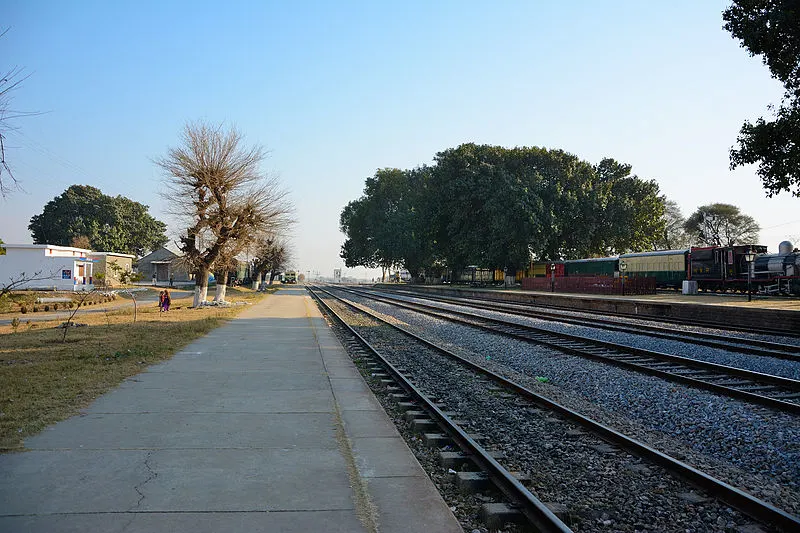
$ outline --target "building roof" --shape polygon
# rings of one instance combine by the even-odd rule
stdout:
[[[64,246],[44,244],[5,244],[0,244],[1,246],[7,249],[13,248],[30,249],[54,249],[66,251],[73,251],[82,252],[88,254],[92,253],[92,251],[88,249],[79,248]]]
[[[108,256],[128,258],[134,259],[136,255],[118,253],[114,252],[97,252],[93,251],[92,250],[91,255],[96,256]]]

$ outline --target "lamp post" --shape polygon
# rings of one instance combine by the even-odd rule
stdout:
[[[747,293],[748,291],[748,302],[752,301],[751,281],[752,275],[752,264],[755,258],[755,254],[750,247],[744,255],[744,258],[747,264],[748,270],[747,276],[748,286]]]
[[[551,292],[554,292],[555,285],[556,265],[555,263],[551,263],[550,267],[551,269],[550,274],[551,272]]]
[[[622,294],[624,297],[625,293],[625,275],[624,275],[627,268],[627,264],[624,261],[620,260],[619,265],[620,274],[621,280],[621,288]]]

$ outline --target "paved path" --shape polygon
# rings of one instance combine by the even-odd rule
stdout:
[[[81,415],[57,424],[26,441],[27,452],[0,455],[0,532],[215,532],[309,532],[313,531],[458,532],[462,530],[386,416],[303,289],[284,289],[243,312],[238,318],[186,347],[170,360],[126,381],[117,389],[99,398]]]

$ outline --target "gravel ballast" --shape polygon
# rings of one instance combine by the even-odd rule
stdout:
[[[571,356],[523,342],[493,335],[380,303],[370,302],[370,306],[400,319],[416,332],[431,340],[440,339],[460,354],[483,362],[497,371],[524,383],[532,389],[664,451],[794,514],[800,509],[798,482],[800,478],[800,431],[796,417],[674,384],[655,378]],[[537,381],[535,376],[548,378],[546,385]]]

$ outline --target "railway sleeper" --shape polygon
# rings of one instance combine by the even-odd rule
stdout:
[[[411,420],[411,424],[414,430],[418,433],[424,434],[438,428],[438,424],[429,418],[415,418]]]
[[[739,390],[750,392],[774,392],[782,390],[774,385],[766,385],[754,384],[749,386],[740,387]]]
[[[472,456],[461,451],[440,451],[439,456],[439,462],[441,466],[457,470],[459,469],[464,470],[464,465],[471,465],[471,468],[475,468]],[[506,458],[506,454],[501,451],[486,451],[490,456],[496,460],[501,460]]]
[[[499,530],[504,528],[509,523],[522,526],[528,523],[522,512],[515,506],[500,502],[484,503],[479,512],[479,517],[489,530]]]
[[[781,393],[774,395],[774,398],[783,400],[787,400],[796,399],[800,398],[800,393],[796,392],[789,392],[785,393]]]
[[[476,493],[485,492],[495,487],[490,477],[484,471],[465,471],[461,470],[453,474],[453,479],[458,489],[463,493]],[[509,472],[519,483],[530,485],[530,477],[525,474],[517,472]]]
[[[752,385],[752,382],[748,381],[744,381],[735,379],[726,378],[722,377],[723,378],[716,378],[716,382],[715,380],[713,384],[717,385],[732,388],[738,388],[749,385]],[[718,381],[719,379],[723,379],[723,381]],[[708,381],[712,381],[710,378]]]
[[[672,370],[676,371],[681,370],[686,368],[678,365],[677,367],[675,363],[667,362],[645,362],[640,364],[648,368],[652,368],[662,370]]]
[[[638,364],[647,363],[653,360],[650,358],[646,358],[639,356],[621,356],[610,354],[607,357],[612,360],[628,363]]]
[[[683,367],[676,367],[673,372],[678,375],[683,376],[689,377],[704,378],[713,378],[721,375],[720,374],[707,371],[709,370],[698,369],[694,369]]]

